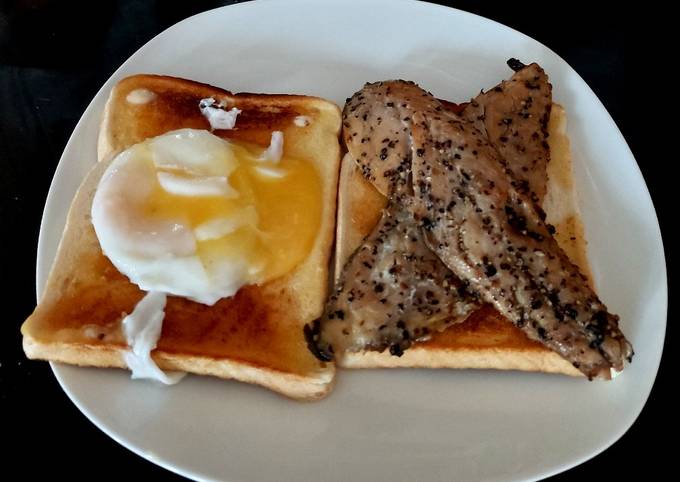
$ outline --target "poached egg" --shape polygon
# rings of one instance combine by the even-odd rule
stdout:
[[[104,253],[119,271],[145,291],[157,291],[211,305],[221,298],[234,295],[245,284],[259,284],[285,274],[301,262],[311,249],[320,224],[321,210],[321,189],[318,176],[312,164],[304,160],[270,155],[272,149],[222,139],[205,130],[181,129],[136,144],[119,154],[104,173],[94,197],[91,214],[94,227]],[[281,150],[282,134],[272,135],[275,150]]]

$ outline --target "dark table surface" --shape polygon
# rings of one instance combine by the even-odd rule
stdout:
[[[194,13],[234,2],[195,1],[191,2],[108,0],[97,2],[61,2],[49,0],[0,1],[0,219],[2,226],[0,261],[5,283],[0,345],[0,409],[4,447],[2,471],[37,478],[88,480],[98,473],[112,478],[159,479],[181,479],[124,449],[93,426],[69,400],[58,385],[47,363],[27,361],[21,348],[19,326],[35,305],[35,262],[39,224],[50,181],[68,137],[91,98],[112,73],[129,55],[162,30]],[[488,2],[463,1],[446,3],[493,19],[521,31],[547,45],[568,62],[594,90],[618,124],[635,155],[646,180],[659,215],[666,246],[671,246],[669,239],[670,213],[665,207],[670,191],[668,166],[647,149],[645,118],[639,115],[646,95],[645,69],[639,69],[640,53],[647,52],[653,41],[633,28],[643,22],[644,8],[636,10],[635,16],[624,9],[595,8],[593,2],[579,6],[560,4],[562,8],[546,9],[507,1],[502,7]],[[650,397],[637,422],[620,440],[602,454],[553,480],[587,479],[597,476],[627,479],[643,466],[647,478],[658,479],[671,468],[670,444],[662,441],[663,433],[671,430],[669,364],[667,350]]]

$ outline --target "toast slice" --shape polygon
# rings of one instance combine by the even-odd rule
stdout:
[[[286,275],[263,284],[242,287],[235,295],[208,306],[177,297],[168,297],[161,336],[152,356],[160,368],[233,379],[261,385],[296,399],[315,399],[325,396],[331,389],[335,370],[334,365],[320,362],[307,350],[303,334],[303,325],[321,314],[327,293],[328,267],[333,243],[340,150],[338,138],[341,124],[340,111],[335,104],[318,98],[290,95],[236,94],[211,86],[177,78],[149,75],[138,75],[121,80],[113,90],[106,106],[98,144],[98,162],[82,184],[71,206],[65,231],[43,295],[35,311],[22,326],[24,349],[28,357],[86,366],[127,368],[122,355],[127,346],[120,327],[124,314],[131,312],[144,293],[117,270],[103,254],[90,219],[92,199],[101,176],[116,154],[138,142],[180,128],[210,129],[209,123],[200,113],[198,106],[201,99],[211,97],[241,110],[235,129],[214,131],[222,137],[268,146],[273,130],[284,131],[286,155],[307,160],[315,166],[322,183],[322,217],[317,237],[307,258]],[[306,116],[304,128],[294,121],[297,116]]]
[[[425,368],[473,368],[534,371],[582,376],[581,372],[560,356],[527,336],[490,306],[485,306],[472,314],[462,323],[453,325],[442,332],[433,334],[429,340],[416,343],[399,357],[390,355],[388,351],[380,352],[373,351],[349,352],[337,357],[339,366],[350,368],[420,367]],[[548,165],[548,180],[547,193],[542,206],[547,214],[547,221],[556,227],[556,240],[571,259],[592,282],[585,249],[586,245],[574,190],[569,142],[566,133],[566,113],[561,106],[554,104],[548,126],[551,161]],[[387,200],[362,175],[353,158],[348,153],[342,160],[339,188],[335,270],[336,276],[340,274],[347,259],[378,222]],[[455,111],[460,110],[453,103],[446,104]]]

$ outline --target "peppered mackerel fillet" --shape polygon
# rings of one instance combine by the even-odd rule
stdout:
[[[552,87],[545,72],[536,62],[526,66],[515,59],[509,59],[508,64],[516,73],[509,79],[482,93],[470,102],[460,116],[472,122],[498,152],[500,161],[513,186],[522,193],[531,197],[534,202],[540,203],[545,195],[547,179],[547,165],[550,155],[549,151],[547,127],[552,105]]]
[[[465,287],[426,245],[413,214],[413,196],[410,169],[411,161],[410,116],[417,110],[442,110],[441,105],[412,83],[394,81],[367,85],[347,102],[343,113],[344,137],[350,153],[358,162],[364,176],[390,199],[381,219],[372,232],[347,262],[322,317],[305,330],[310,348],[320,359],[331,360],[336,352],[389,349],[393,355],[399,355],[416,340],[427,338],[432,331],[442,330],[453,323],[461,321],[479,305],[474,297],[467,293]]]
[[[488,302],[531,337],[562,355],[589,377],[609,377],[611,367],[621,370],[624,359],[632,356],[632,348],[618,328],[618,317],[609,313],[552,237],[552,227],[544,223],[544,214],[537,204],[545,194],[546,164],[549,159],[545,128],[551,105],[550,86],[543,71],[535,64],[527,66],[513,60],[508,63],[516,72],[513,78],[473,100],[460,117],[446,108],[430,94],[411,82],[393,81],[368,84],[347,103],[344,114],[344,136],[349,149],[367,179],[391,199],[378,226],[349,261],[324,316],[305,329],[310,348],[320,359],[332,359],[334,351],[386,348],[398,355],[417,335],[426,336],[428,330],[446,327],[447,312],[461,319],[481,301]],[[419,311],[421,292],[429,294],[439,309],[431,313]],[[364,295],[359,301],[355,295],[357,287],[367,287],[386,296]],[[427,245],[451,271],[438,264],[422,245],[423,236]],[[444,291],[430,288],[442,278],[448,281]],[[391,274],[389,266],[402,266]],[[446,301],[447,289],[455,295]],[[434,276],[421,276],[429,270]]]
[[[418,112],[413,115],[412,136],[414,156],[412,164],[416,214],[420,218],[426,241],[430,247],[458,277],[469,282],[483,300],[491,304],[528,335],[561,355],[590,378],[600,376],[608,378],[612,367],[621,371],[625,360],[632,357],[632,348],[618,327],[618,317],[610,313],[590,287],[585,278],[559,247],[533,201],[513,185],[514,180],[504,172],[501,156],[474,125],[454,115],[445,120],[424,112]]]
[[[400,206],[395,199],[389,203],[375,229],[349,259],[344,268],[335,291],[329,300],[323,316],[309,334],[315,336],[311,351],[324,360],[332,360],[333,354],[348,351],[373,350],[382,351],[388,347],[392,355],[401,355],[414,341],[427,338],[432,331],[442,330],[454,323],[460,321],[479,306],[475,299],[467,294],[465,286],[424,243],[422,232],[414,219],[411,206]],[[413,202],[412,196],[400,200],[408,205]]]
[[[392,194],[394,184],[399,181],[403,184],[408,180],[411,164],[411,133],[412,113],[417,112],[429,112],[447,115],[447,111],[440,102],[413,82],[396,80],[382,82],[368,83],[352,97],[348,99],[343,111],[343,137],[350,153],[357,162],[365,178],[373,184],[379,192],[388,197]]]

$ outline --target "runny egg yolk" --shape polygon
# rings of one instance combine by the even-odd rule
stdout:
[[[313,247],[321,220],[321,182],[314,166],[310,161],[283,155],[282,159],[265,155],[266,149],[260,146],[221,139],[204,130],[182,129],[153,138],[126,149],[113,160],[102,177],[93,200],[92,221],[103,252],[121,272],[142,289],[186,297],[205,304],[212,304],[221,298],[231,296],[244,284],[260,284],[286,274],[303,262]]]
[[[197,253],[204,264],[208,265],[217,258],[237,256],[246,261],[250,267],[251,283],[261,283],[286,274],[299,264],[311,250],[319,226],[321,214],[320,206],[321,190],[318,174],[309,162],[284,156],[275,167],[259,160],[263,148],[241,143],[229,142],[237,166],[228,177],[228,184],[236,191],[238,195],[187,196],[174,194],[167,191],[157,182],[144,207],[145,215],[159,220],[182,218],[197,235]],[[226,225],[226,233],[211,239],[201,239],[201,226],[210,231],[211,225],[217,230]],[[182,177],[191,177],[181,170],[159,168],[157,172],[170,172]]]

